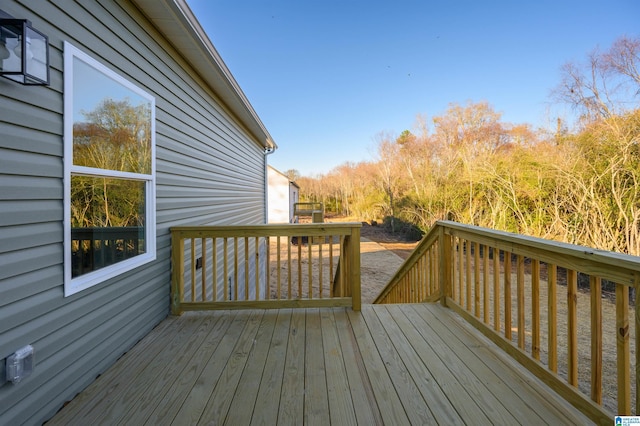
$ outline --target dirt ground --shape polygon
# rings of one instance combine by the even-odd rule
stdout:
[[[361,236],[380,245],[386,249],[391,251],[403,259],[406,259],[415,248],[420,241],[407,241],[402,235],[391,233],[386,227],[380,226],[372,226],[368,224],[363,224],[361,231]]]
[[[366,222],[362,222],[361,235],[361,287],[363,303],[372,303],[385,286],[417,245],[418,241],[408,241],[400,234],[391,233],[386,227],[379,225],[372,225]],[[351,218],[340,218],[329,218],[327,222],[349,222],[358,221]]]
[[[405,240],[400,234],[393,234],[383,226],[375,226],[352,218],[335,217],[324,220],[326,222],[362,222],[360,247],[361,255],[361,289],[362,303],[372,303],[409,255],[418,242]],[[314,297],[326,297],[330,292],[329,280],[335,270],[327,265],[330,256],[327,246],[323,246],[323,252],[319,252],[319,246],[315,244],[311,246],[304,244],[300,247],[294,246],[291,253],[292,263],[285,261],[287,249],[285,241],[281,241],[279,267],[272,267],[270,281],[275,284],[270,285],[272,298],[279,298],[276,283],[281,282],[280,297],[307,297],[312,292]],[[277,259],[278,251],[276,241],[271,241],[271,260]],[[322,272],[319,268],[317,258],[324,258]],[[311,286],[308,276],[313,276]],[[317,259],[309,264],[309,258]],[[334,261],[334,268],[337,261],[337,257]],[[293,283],[290,289],[288,282]]]

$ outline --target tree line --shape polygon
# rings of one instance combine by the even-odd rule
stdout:
[[[342,164],[324,175],[297,178],[304,200],[323,202],[326,210],[370,221],[386,217],[414,225],[425,231],[437,220],[446,219],[474,225],[632,254],[640,256],[640,66],[640,38],[621,37],[606,51],[594,50],[583,63],[568,63],[562,68],[560,82],[553,92],[555,100],[571,104],[578,118],[572,124],[559,119],[553,129],[535,129],[529,124],[507,124],[488,102],[469,102],[463,105],[452,103],[443,114],[432,118],[418,117],[414,131],[405,130],[399,135],[381,133],[376,136],[377,158],[373,161]]]

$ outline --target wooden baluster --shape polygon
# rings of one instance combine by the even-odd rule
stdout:
[[[455,253],[456,247],[456,238],[453,236],[449,236],[450,240],[449,256],[451,260],[451,264],[449,268],[449,272],[451,281],[450,283],[451,287],[451,293],[450,298],[455,301],[456,299],[456,292],[457,294],[456,287],[455,273],[456,251]]]
[[[298,256],[297,260],[298,264],[297,266],[298,280],[298,294],[297,296],[300,300],[302,297],[302,265],[301,261],[302,255],[302,236],[300,236],[296,238],[298,238],[297,245]]]
[[[420,271],[418,287],[418,301],[421,302],[427,297],[426,287],[426,277],[428,273],[428,266],[426,260],[423,255],[419,260],[420,267],[419,271]]]
[[[238,294],[239,294],[239,275],[238,252],[238,237],[233,237],[234,243],[234,292],[232,300],[239,300]]]
[[[218,279],[217,256],[217,238],[213,237],[212,240],[212,252],[213,282],[212,289],[213,293],[212,298],[213,302],[217,301],[217,283]]]
[[[540,276],[540,262],[536,259],[532,259],[531,264],[532,271],[531,275],[532,289],[531,300],[532,340],[532,357],[537,360],[540,360],[540,296],[539,292]]]
[[[602,345],[603,341],[602,330],[602,316],[601,277],[590,276],[591,334],[591,399],[598,404],[602,404]]]
[[[480,304],[481,300],[480,289],[480,243],[472,243],[474,247],[474,315],[478,318],[480,318]]]
[[[279,235],[278,234],[276,243],[277,245],[277,260],[276,264],[277,272],[277,289],[276,296],[277,294],[277,299],[281,299],[281,244],[281,236]]]
[[[433,269],[431,259],[431,250],[429,249],[425,251],[423,256],[426,270],[424,287],[425,289],[425,296],[429,298],[432,294],[432,277],[431,279]]]
[[[629,316],[629,287],[616,283],[616,318],[617,340],[617,366],[618,388],[618,409],[617,414],[624,415],[631,415],[631,391],[630,368],[630,332],[628,314]]]
[[[524,267],[524,257],[518,254],[517,259],[517,323],[518,345],[521,349],[525,349],[525,321],[524,296],[525,298],[524,289],[524,278],[525,274]]]
[[[244,297],[245,301],[249,299],[249,263],[250,265],[249,258],[249,238],[244,236],[244,259],[245,273]]]
[[[493,247],[493,262],[494,300],[494,304],[493,308],[494,312],[494,330],[498,333],[500,330],[501,323],[500,302],[501,300],[500,295],[500,279],[501,275],[500,270],[500,251],[497,247]]]
[[[483,318],[485,324],[490,324],[490,309],[489,278],[489,249],[487,245],[482,245],[483,259],[483,275],[482,279],[483,283]]]
[[[347,267],[345,257],[345,241],[346,239],[344,235],[340,235],[340,251],[339,262],[340,274],[339,281],[340,279],[339,286],[339,297],[344,297],[344,289],[346,276],[345,271],[346,273]]]
[[[547,264],[548,288],[548,361],[549,369],[555,373],[557,373],[557,266],[554,264]]]
[[[191,262],[190,266],[191,274],[191,300],[193,303],[196,299],[196,256],[195,239],[191,237],[190,241],[191,255]]]
[[[228,239],[229,238],[225,237],[223,243],[224,245],[223,250],[223,254],[224,284],[223,282],[224,289],[224,293],[223,297],[224,301],[229,301],[229,288],[228,263]]]
[[[291,244],[291,240],[288,236],[287,239],[287,261],[288,265],[287,269],[288,293],[287,297],[291,300],[293,299],[292,290],[292,267]]]
[[[206,281],[207,275],[207,248],[206,250],[207,245],[206,238],[201,239],[202,250],[202,254],[201,289],[201,299],[203,302],[207,300],[206,292],[207,290],[207,285]]]
[[[458,238],[458,270],[458,302],[460,306],[463,306],[463,272],[464,258],[463,260],[464,252],[464,241],[460,238]]]
[[[255,237],[254,243],[255,245],[255,291],[256,293],[255,300],[260,300],[260,255],[259,257],[260,252],[259,237]],[[266,288],[268,288],[268,282],[269,278],[268,269],[265,274]],[[267,251],[265,262],[267,265],[266,267],[268,268],[268,249]]]
[[[432,268],[433,273],[432,274],[432,284],[433,282],[432,294],[435,294],[441,292],[441,290],[438,286],[440,285],[439,274],[439,270],[438,265],[440,265],[440,247],[441,241],[439,241],[434,247],[431,252],[432,252],[433,261],[432,262],[433,267]]]
[[[568,316],[568,383],[573,386],[578,386],[578,358],[577,335],[577,272],[574,270],[567,270],[567,294]]]
[[[312,253],[313,239],[312,235],[307,237],[308,267],[308,299],[313,299],[313,258]]]
[[[419,290],[420,268],[420,263],[419,261],[415,263],[412,273],[411,297],[411,303],[415,303],[419,301]]]
[[[335,279],[335,275],[333,262],[333,236],[329,236],[329,278],[330,290],[329,288],[330,296],[331,298],[335,297],[334,293]]]
[[[323,264],[322,245],[323,245],[321,241],[319,241],[318,246],[318,257],[319,279],[319,298],[323,298]]]
[[[504,332],[505,334],[505,338],[510,342],[512,338],[512,316],[511,275],[511,267],[512,253],[504,251],[504,296],[505,328]]]
[[[442,306],[446,306],[447,302],[447,298],[451,297],[452,293],[453,281],[451,274],[452,269],[451,246],[451,236],[444,233],[444,228],[442,228],[440,233],[441,251],[441,257],[439,265],[441,269],[441,274],[440,284],[442,288],[440,289],[441,299]]]
[[[466,251],[466,260],[465,264],[466,270],[466,310],[471,313],[472,286],[471,288],[471,259],[472,243],[466,239],[465,243]]]

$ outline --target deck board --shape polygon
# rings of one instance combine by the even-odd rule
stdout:
[[[407,370],[392,340],[392,336],[388,335],[384,327],[377,316],[374,310],[364,310],[363,313],[367,323],[370,327],[370,331],[380,354],[385,361],[386,368],[395,389],[400,399],[405,412],[407,415],[411,424],[435,424],[436,420],[424,398],[420,393],[411,375]]]
[[[361,314],[346,308],[330,308],[193,312],[166,320],[57,414],[48,424],[230,424],[348,424],[374,425],[381,424],[590,424],[589,420],[569,405],[451,311],[437,304],[364,305]]]
[[[277,311],[268,311],[264,313],[265,317],[270,317],[261,322],[250,352],[244,369],[241,375],[228,411],[227,418],[227,423],[232,424],[249,424],[252,417],[252,410],[247,409],[247,407],[254,407],[257,399],[259,388],[256,384],[256,378],[261,378],[263,374],[277,318]]]
[[[307,308],[305,338],[305,362],[304,415],[304,424],[317,425],[321,426],[329,423],[329,411],[326,374],[320,317],[318,308]]]
[[[352,311],[348,311],[351,326],[354,331],[356,343],[359,348],[370,384],[384,424],[395,425],[409,425],[410,423],[390,377],[386,369],[385,362],[380,355],[372,336],[362,315]],[[362,312],[366,312],[366,307]]]
[[[382,425],[383,421],[367,374],[362,355],[358,346],[356,340],[352,327],[345,327],[340,324],[349,324],[349,319],[348,314],[343,310],[332,310],[335,319],[348,381],[351,398],[355,412],[357,424],[366,425]]]
[[[279,406],[278,424],[303,424],[304,390],[304,371],[305,335],[305,310],[294,309],[292,316],[291,325],[288,334],[288,341],[283,380]],[[258,413],[254,413],[254,417],[258,417]]]
[[[283,309],[277,311],[277,316],[262,375],[259,380],[259,384],[253,382],[258,391],[253,409],[248,411],[247,407],[231,407],[229,415],[230,423],[235,418],[234,409],[240,409],[244,412],[251,415],[250,422],[257,425],[272,425],[277,424],[278,418],[278,411],[279,405],[274,402],[274,396],[277,396],[278,403],[282,390],[284,371],[284,362],[287,350],[288,332],[291,321],[291,309]],[[254,412],[260,415],[253,416]]]
[[[144,407],[133,403],[127,415],[123,418],[122,424],[142,424],[157,425],[170,423],[188,396],[191,390],[209,361],[212,355],[219,346],[223,337],[228,331],[238,312],[225,312],[215,316],[217,320],[189,363],[183,366],[175,380],[175,384],[170,388],[170,393],[167,388],[156,406],[150,404]],[[159,390],[155,394],[163,394]]]
[[[548,400],[548,388],[538,380],[527,380],[530,373],[521,365],[513,362],[512,358],[507,354],[501,351],[496,351],[494,344],[480,334],[470,325],[465,323],[460,317],[452,316],[453,321],[444,321],[426,310],[407,311],[415,321],[419,321],[418,316],[429,322],[435,331],[440,332],[442,326],[451,331],[455,337],[448,345],[455,353],[459,354],[463,362],[468,362],[469,357],[474,357],[483,362],[490,371],[478,370],[490,378],[492,374],[500,378],[507,387],[504,391],[509,395],[517,395],[526,394],[528,398],[521,398],[508,408],[512,410],[531,411],[536,414],[520,420],[519,423],[536,425],[541,423],[538,418],[545,422],[553,415],[558,419],[558,423],[579,424],[583,421],[583,415],[575,410],[569,403],[561,399]],[[536,413],[546,413],[546,418],[542,418]],[[518,404],[525,403],[527,407],[518,408]],[[492,389],[499,387],[493,384]]]
[[[479,423],[489,422],[475,404],[468,404],[465,393],[453,375],[415,328],[407,319],[400,316],[392,316],[390,312],[378,308],[377,313],[390,334],[396,336],[396,340],[400,343],[398,347],[402,350],[402,356],[412,376],[417,378],[416,383],[425,400],[430,402],[429,407],[439,424],[463,424],[463,416],[475,416]],[[459,414],[455,406],[458,406]]]
[[[338,327],[331,309],[320,309],[323,346],[324,353],[323,354],[325,366],[330,419],[332,424],[336,424],[340,423],[356,426],[357,422],[347,375],[347,370],[344,363],[345,357],[342,351],[337,331]],[[350,364],[349,369],[357,368],[358,367]]]

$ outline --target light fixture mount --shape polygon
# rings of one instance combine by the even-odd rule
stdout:
[[[49,85],[50,81],[49,70],[49,50],[48,37],[40,31],[32,27],[31,22],[25,19],[2,18],[0,20],[0,76],[16,81],[24,85]]]

